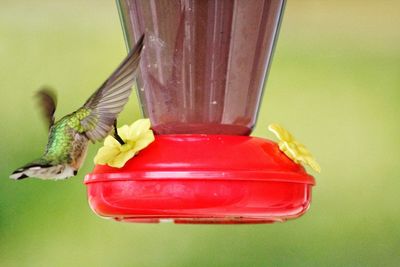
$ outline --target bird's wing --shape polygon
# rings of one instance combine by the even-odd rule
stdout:
[[[57,103],[57,99],[55,94],[51,89],[47,88],[41,88],[36,94],[37,99],[38,97],[38,102],[41,109],[42,109],[42,113],[47,123],[49,128],[54,124],[54,119],[55,121],[54,115],[56,108]]]
[[[143,46],[144,34],[135,45],[135,46],[119,66],[102,85],[86,102],[82,108],[80,109],[85,116],[80,121],[81,126],[88,138],[93,142],[101,140],[107,136],[111,130],[114,122],[128,100],[130,95],[135,78],[135,71],[138,67],[141,53]]]

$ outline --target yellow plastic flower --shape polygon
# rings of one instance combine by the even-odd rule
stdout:
[[[97,154],[94,159],[95,164],[108,165],[112,167],[120,168],[124,166],[126,162],[137,154],[141,150],[145,148],[154,141],[154,135],[150,127],[150,119],[139,119],[129,126],[125,125],[118,129],[118,133],[120,137],[121,137],[125,144],[121,145],[114,137],[110,136],[106,137],[104,141],[104,146],[99,149]]]
[[[274,133],[279,140],[278,144],[280,150],[292,160],[296,163],[306,164],[310,166],[314,170],[317,172],[321,171],[320,165],[316,161],[310,152],[306,148],[305,146],[294,139],[293,135],[281,126],[277,124],[270,124],[268,127],[269,130]]]

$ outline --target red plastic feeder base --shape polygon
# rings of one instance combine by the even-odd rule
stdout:
[[[103,217],[113,218],[118,221],[151,223],[164,222],[203,224],[268,223],[300,217],[309,208],[311,197],[311,188],[315,182],[312,176],[308,175],[302,166],[296,164],[286,157],[274,142],[257,137],[218,135],[159,135],[152,144],[126,163],[124,167],[119,169],[101,165],[96,166],[93,172],[85,177],[89,203],[94,212]]]

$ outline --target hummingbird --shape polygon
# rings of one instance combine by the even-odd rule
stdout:
[[[19,180],[30,177],[34,177],[45,180],[59,180],[68,178],[76,175],[86,156],[89,141],[94,143],[103,139],[112,132],[117,141],[124,145],[124,143],[117,131],[117,117],[127,102],[131,93],[133,84],[136,77],[135,72],[139,64],[141,53],[143,46],[144,35],[143,34],[134,47],[127,56],[117,68],[109,77],[87,100],[82,107],[55,122],[56,99],[53,93],[47,89],[40,90],[37,94],[45,119],[49,125],[48,141],[43,155],[39,158],[15,170],[10,176],[11,179]]]

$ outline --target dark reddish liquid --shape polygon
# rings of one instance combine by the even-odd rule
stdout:
[[[177,123],[170,122],[165,124],[159,124],[152,127],[153,131],[157,134],[168,134],[172,133],[179,134],[185,134],[189,133],[194,134],[201,134],[205,133],[210,134],[226,134],[228,133],[232,135],[249,135],[252,131],[247,127],[239,125],[230,125],[214,123],[205,123],[193,124],[183,123],[175,122]]]
[[[182,133],[192,133],[249,135],[255,124],[266,75],[271,56],[284,2],[283,0],[157,0],[120,0],[119,4],[128,46],[133,46],[142,33],[146,34],[145,42],[138,81],[138,92],[144,115],[151,119],[154,130],[159,134]]]

